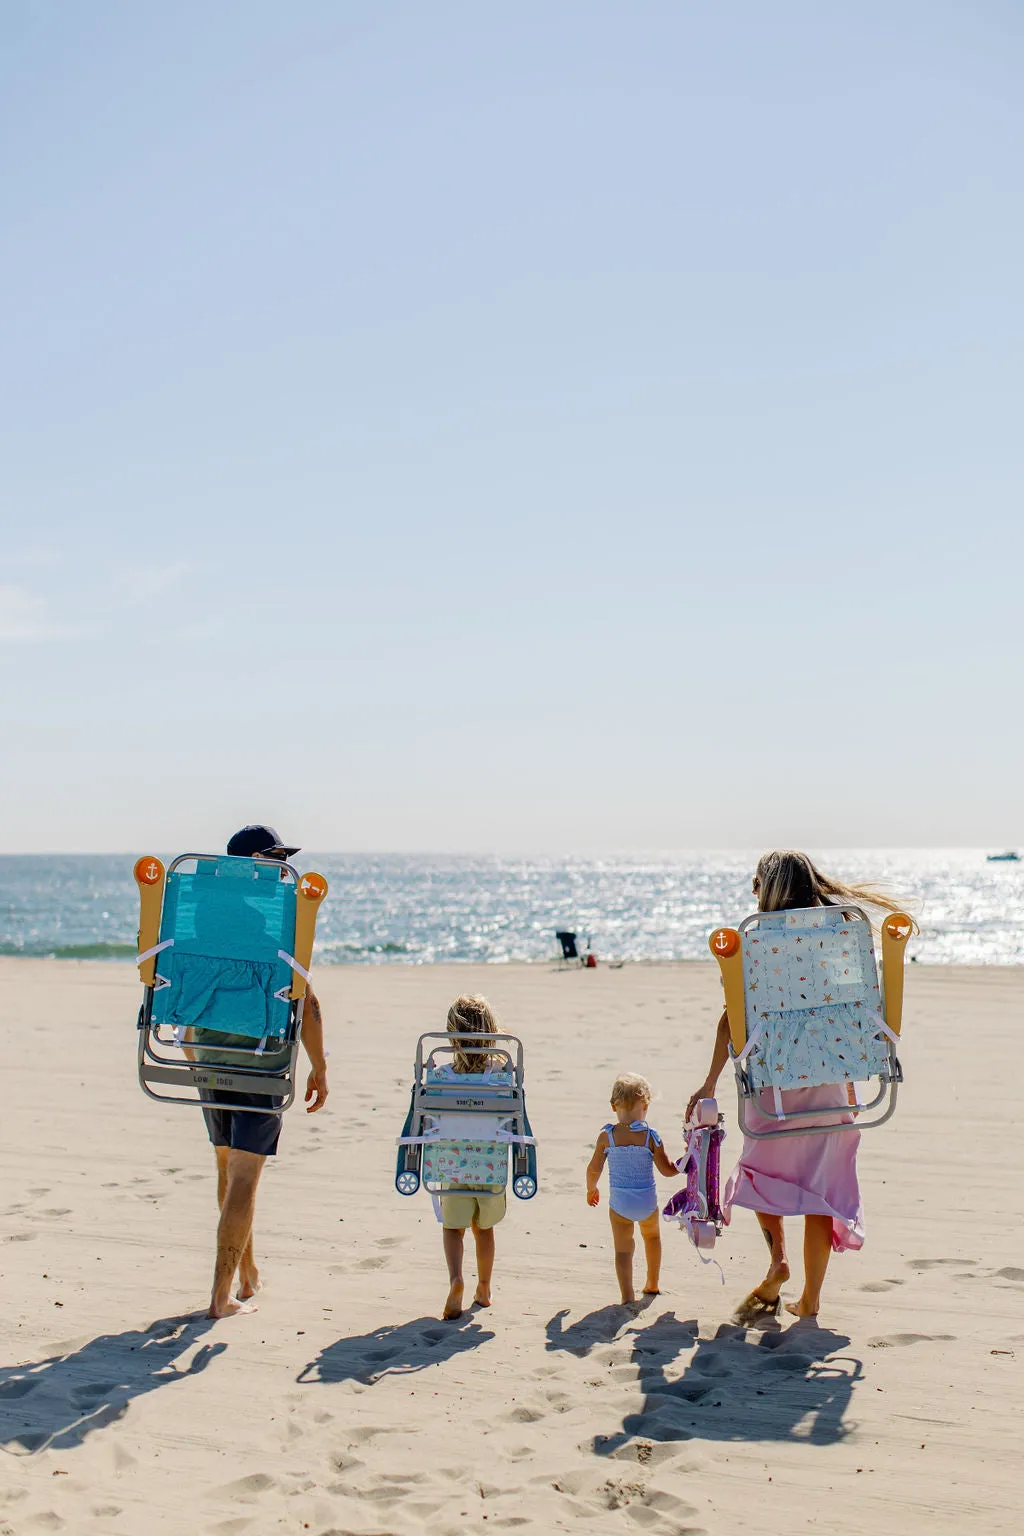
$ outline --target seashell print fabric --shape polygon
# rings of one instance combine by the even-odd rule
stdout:
[[[801,1088],[841,1082],[863,1082],[881,1071],[889,1055],[886,1037],[879,1026],[882,1006],[870,924],[862,918],[847,918],[839,908],[814,908],[759,916],[757,926],[746,930],[742,937],[747,1039],[755,1042],[744,1065],[755,1088]]]

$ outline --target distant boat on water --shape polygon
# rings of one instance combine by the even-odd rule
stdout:
[[[988,855],[986,857],[987,862],[1019,862],[1021,856],[1015,851],[1008,851],[1003,853]]]

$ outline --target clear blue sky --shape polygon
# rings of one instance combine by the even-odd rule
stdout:
[[[5,0],[0,10],[0,849],[16,850],[213,846],[239,822],[267,818],[311,849],[549,850],[696,846],[1022,843],[1024,252],[1024,12],[1017,0],[876,0],[446,3],[180,0],[171,4]]]

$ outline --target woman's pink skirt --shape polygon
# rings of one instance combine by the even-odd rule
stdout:
[[[825,1215],[832,1218],[832,1250],[860,1249],[864,1241],[864,1225],[855,1161],[861,1133],[853,1129],[757,1141],[745,1136],[741,1156],[726,1185],[722,1202],[723,1216],[728,1223],[734,1205],[777,1216]],[[833,1108],[849,1102],[845,1085],[830,1086],[782,1091],[784,1111]],[[746,1112],[750,1126],[758,1132],[779,1126],[771,1111],[772,1096],[766,1091],[761,1094],[761,1105],[770,1112],[763,1114],[748,1103]]]

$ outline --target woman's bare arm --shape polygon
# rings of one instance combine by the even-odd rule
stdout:
[[[693,1093],[688,1101],[685,1119],[689,1119],[695,1104],[701,1097],[715,1097],[718,1080],[728,1060],[730,1034],[728,1014],[724,1009],[717,1027],[711,1062],[704,1084]]]

